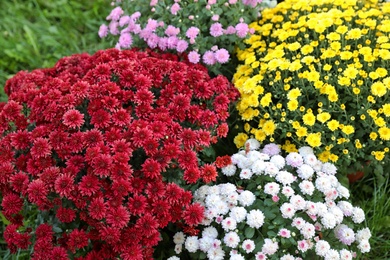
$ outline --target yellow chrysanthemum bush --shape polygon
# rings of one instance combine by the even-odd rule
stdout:
[[[245,124],[243,130],[235,138],[236,147],[241,147],[248,138],[253,137],[262,142],[276,142],[284,144],[282,148],[288,152],[295,151],[299,146],[310,145],[322,162],[334,162],[339,168],[339,172],[349,173],[369,164],[369,171],[383,177],[385,165],[389,165],[390,129],[390,38],[390,3],[379,4],[374,2],[350,0],[287,0],[270,9],[264,11],[259,21],[250,25],[256,31],[246,42],[248,48],[238,51],[239,66],[232,80],[242,95],[236,107]]]

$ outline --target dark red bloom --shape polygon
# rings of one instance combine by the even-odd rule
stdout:
[[[198,203],[194,203],[194,204],[188,206],[184,212],[183,214],[183,218],[186,223],[187,224],[191,226],[201,223],[204,217],[204,210],[203,206]]]
[[[57,210],[56,216],[58,219],[59,220],[64,223],[69,223],[73,221],[76,217],[76,215],[75,210],[69,208],[65,208],[61,207]]]
[[[82,230],[75,229],[69,234],[69,238],[67,244],[69,248],[73,253],[78,249],[84,248],[84,247],[88,246],[89,242],[88,241],[88,235]]]
[[[216,181],[216,176],[217,178],[218,173],[215,166],[211,164],[205,164],[201,169],[201,176],[205,183],[208,183],[212,181]]]

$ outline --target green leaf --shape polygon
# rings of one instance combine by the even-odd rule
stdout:
[[[253,237],[255,233],[255,229],[250,227],[247,227],[245,230],[245,237],[249,239]]]

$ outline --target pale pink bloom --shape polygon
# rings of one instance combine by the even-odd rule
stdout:
[[[186,36],[191,39],[195,39],[200,31],[197,27],[190,27],[186,32]]]
[[[223,35],[223,31],[222,24],[217,22],[218,23],[213,23],[210,27],[210,35],[214,36],[212,37],[217,37]]]
[[[192,15],[188,16],[189,21],[190,20],[193,20],[195,18],[193,17],[195,16]]]
[[[309,249],[309,245],[307,241],[305,240],[301,240],[299,241],[298,242],[298,249],[303,252],[305,252]]]
[[[206,51],[203,55],[203,59],[202,57],[203,62],[207,65],[214,65],[216,62],[216,58],[215,60],[214,53],[211,51]]]
[[[129,23],[131,20],[130,16],[126,15],[126,16],[121,17],[119,21],[119,26],[123,27],[128,24],[129,24]]]
[[[229,0],[229,4],[236,4],[237,2],[237,0]]]
[[[216,61],[222,64],[228,62],[230,56],[227,50],[223,48],[218,50],[215,53],[215,55]]]
[[[217,1],[215,0],[208,0],[208,4],[211,5],[216,4]]]
[[[118,22],[112,21],[111,21],[108,27],[109,27],[110,34],[114,35],[118,35],[119,33],[118,24],[119,26]]]
[[[191,51],[188,55],[188,59],[190,62],[195,64],[199,62],[200,60],[200,54],[196,51]]]
[[[120,47],[125,48],[130,48],[133,42],[132,36],[128,33],[123,33],[120,35],[119,42]]]
[[[219,15],[215,14],[216,15],[213,15],[211,19],[214,21],[218,21],[219,19]]]
[[[165,34],[168,36],[177,36],[180,32],[180,28],[177,28],[171,25],[168,25],[168,26],[165,31]]]
[[[291,233],[290,230],[286,229],[287,228],[283,228],[279,231],[278,235],[279,233],[279,236],[286,238],[290,238],[291,237]]]
[[[244,23],[240,22],[242,23],[237,24],[235,27],[236,31],[236,35],[240,38],[245,38],[247,35],[249,31],[249,29],[248,24]]]
[[[100,38],[103,38],[107,36],[108,32],[108,26],[107,26],[103,24],[102,24],[99,29],[98,34]]]
[[[158,0],[151,0],[150,2],[150,6],[156,6],[158,2]]]
[[[118,21],[121,16],[124,12],[120,6],[118,6],[112,10],[110,14],[106,17],[107,20]]]
[[[180,40],[177,42],[176,49],[179,53],[180,53],[184,52],[188,47],[188,43],[184,40]]]
[[[170,10],[173,15],[176,15],[181,8],[179,4],[178,3],[174,3],[171,7]]]
[[[280,198],[276,195],[274,195],[273,197],[272,195],[272,199],[274,202],[278,202]]]

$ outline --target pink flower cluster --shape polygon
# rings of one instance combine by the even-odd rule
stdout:
[[[207,65],[221,64],[229,62],[231,48],[222,44],[221,46],[212,48],[203,46],[199,51],[199,46],[201,41],[205,42],[209,41],[218,45],[218,38],[225,36],[220,42],[229,41],[227,37],[233,35],[239,38],[244,38],[253,33],[254,31],[250,29],[241,16],[238,23],[229,23],[225,28],[220,22],[220,15],[212,15],[206,30],[196,26],[194,22],[195,18],[199,19],[197,13],[189,15],[187,19],[180,16],[179,25],[176,19],[181,13],[183,9],[188,8],[187,13],[193,13],[188,4],[181,6],[180,1],[175,1],[171,4],[167,4],[170,14],[166,13],[161,13],[159,20],[154,19],[160,10],[167,8],[161,5],[157,11],[158,1],[151,1],[146,13],[135,12],[130,15],[126,15],[124,10],[119,6],[115,7],[107,17],[109,24],[102,24],[99,30],[99,35],[102,39],[110,34],[119,37],[116,48],[121,49],[125,49],[133,47],[141,47],[133,38],[140,38],[150,49],[158,48],[162,50],[173,50],[179,53],[189,52],[189,62],[196,63],[203,61]],[[259,8],[261,1],[257,0],[243,0],[240,4],[249,8]],[[209,0],[205,5],[206,12],[213,14],[212,7],[219,8],[217,1]],[[223,8],[237,7],[239,2],[231,0],[224,3]],[[147,21],[140,19],[141,16],[145,16]],[[162,15],[169,16],[170,19],[161,17]],[[197,3],[198,7],[202,3]],[[235,45],[234,41],[230,44]],[[206,38],[214,38],[210,40]]]
[[[0,171],[0,191],[3,196],[2,213],[12,223],[6,227],[4,237],[12,253],[19,248],[27,248],[30,244],[35,248],[31,259],[66,259],[77,254],[79,259],[151,259],[154,248],[161,238],[159,230],[171,223],[176,223],[191,231],[203,219],[203,207],[198,203],[191,204],[192,194],[173,182],[166,181],[172,173],[178,173],[186,183],[194,183],[202,179],[206,183],[215,180],[217,173],[214,164],[199,165],[196,152],[215,142],[218,137],[226,136],[228,129],[226,122],[230,102],[238,96],[237,90],[222,76],[210,78],[205,67],[189,63],[172,54],[160,54],[152,51],[140,52],[134,50],[120,51],[116,49],[108,49],[92,55],[84,54],[75,55],[61,59],[53,68],[36,70],[30,73],[22,71],[6,83],[5,90],[9,97],[8,103],[0,105]],[[40,226],[24,226],[25,207],[35,205],[50,216]],[[53,233],[54,227],[63,231]]]

